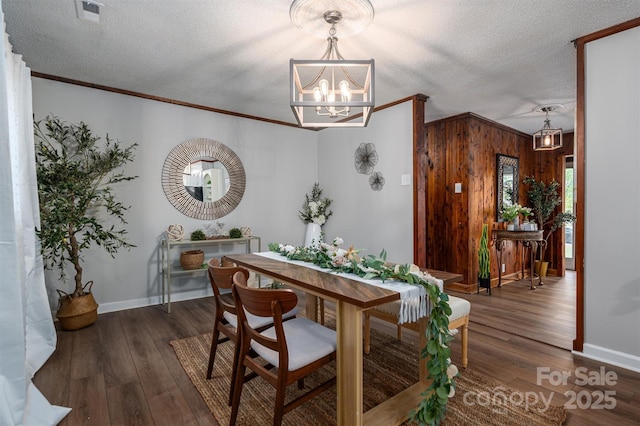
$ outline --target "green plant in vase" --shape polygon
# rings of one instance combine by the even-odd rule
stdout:
[[[490,267],[490,255],[488,245],[488,224],[483,224],[481,237],[479,245],[478,254],[479,269],[478,270],[478,291],[480,287],[488,289],[489,294],[491,294]]]

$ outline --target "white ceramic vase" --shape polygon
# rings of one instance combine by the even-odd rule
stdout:
[[[307,225],[304,242],[304,247],[309,247],[313,246],[316,247],[320,244],[321,230],[321,225],[314,223],[308,223]]]

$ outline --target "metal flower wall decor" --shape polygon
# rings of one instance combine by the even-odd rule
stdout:
[[[358,173],[368,175],[372,173],[374,168],[378,161],[378,156],[375,145],[372,143],[364,143],[363,141],[355,151],[354,156],[354,160],[355,168]]]
[[[356,171],[361,174],[369,175],[369,184],[373,191],[381,191],[385,183],[385,179],[381,172],[374,172],[374,168],[377,164],[379,159],[375,144],[371,143],[366,143],[362,142],[354,152],[354,163]]]
[[[382,174],[381,172],[373,172],[369,178],[369,183],[373,191],[381,191],[385,183],[385,179]]]

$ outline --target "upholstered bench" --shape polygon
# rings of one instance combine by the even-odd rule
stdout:
[[[364,311],[364,351],[367,355],[370,350],[370,317],[372,316],[397,325],[397,339],[402,340],[402,327],[419,332],[418,322],[398,324],[398,316],[400,308],[400,301],[390,303],[386,304]],[[449,330],[456,330],[461,327],[462,363],[462,367],[466,368],[468,361],[467,349],[468,343],[468,331],[469,317],[471,306],[470,302],[464,299],[449,295],[449,302],[452,312],[449,318]]]

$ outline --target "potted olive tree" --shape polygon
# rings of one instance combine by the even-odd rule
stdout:
[[[562,204],[562,198],[558,193],[558,189],[560,185],[555,179],[548,184],[542,181],[537,181],[533,176],[525,176],[523,182],[530,187],[527,193],[530,206],[531,206],[533,215],[538,224],[538,229],[543,231],[543,236],[544,244],[540,244],[540,257],[536,268],[541,276],[545,276],[548,264],[544,259],[545,249],[550,236],[558,229],[569,223],[572,223],[577,219],[573,213],[564,211],[556,212],[556,208]]]
[[[127,230],[117,228],[112,222],[118,222],[122,225],[126,224],[124,213],[128,208],[117,201],[113,193],[113,185],[119,182],[132,180],[138,176],[127,176],[121,168],[129,162],[133,161],[136,144],[123,148],[120,143],[107,137],[105,143],[99,143],[100,138],[95,136],[85,123],[69,124],[56,117],[49,116],[43,121],[34,122],[34,131],[36,143],[36,166],[40,214],[40,228],[35,231],[40,240],[45,267],[59,269],[61,282],[65,280],[67,267],[73,267],[75,272],[73,291],[69,293],[57,289],[60,296],[57,315],[63,329],[70,330],[82,328],[92,324],[97,320],[97,304],[91,292],[92,280],[84,284],[82,264],[84,251],[94,244],[103,248],[112,256],[122,247],[135,247],[126,241]]]

